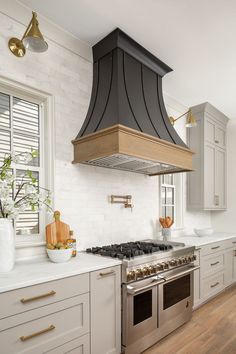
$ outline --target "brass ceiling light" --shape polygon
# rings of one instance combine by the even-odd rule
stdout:
[[[27,49],[31,50],[33,52],[44,52],[48,49],[48,45],[39,29],[39,24],[37,18],[37,14],[36,12],[32,12],[32,18],[21,40],[16,38],[11,38],[8,43],[8,46],[10,50],[15,56],[19,57],[23,57],[25,54]]]
[[[182,117],[186,115],[187,115],[186,124],[185,126],[188,128],[191,128],[197,126],[196,118],[192,115],[191,109],[188,110],[188,111],[179,116],[180,117],[175,118],[171,116],[169,118],[170,121],[173,126],[174,126],[175,122],[181,118]]]

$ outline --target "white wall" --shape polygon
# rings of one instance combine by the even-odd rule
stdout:
[[[235,232],[236,228],[236,138],[236,120],[230,120],[228,125],[227,132],[227,190],[228,188],[227,195],[227,211],[219,212],[212,212],[212,225],[215,230],[223,232]]]
[[[55,100],[55,149],[56,153],[55,160],[55,208],[61,210],[63,220],[68,223],[78,237],[79,248],[82,249],[91,245],[112,243],[143,238],[156,235],[159,204],[158,177],[151,177],[125,172],[80,165],[72,165],[73,153],[71,141],[79,131],[85,117],[89,102],[92,80],[92,64],[78,55],[60,46],[53,41],[48,40],[49,48],[48,52],[41,54],[27,53],[25,57],[20,59],[13,56],[8,49],[7,44],[9,38],[13,35],[21,35],[24,30],[23,26],[10,18],[0,13],[0,45],[1,49],[0,62],[0,74],[6,77],[52,94]],[[187,231],[191,231],[194,226],[209,226],[211,217],[206,213],[187,213],[184,207],[184,213]],[[110,194],[132,194],[134,206],[133,212],[129,209],[125,209],[118,205],[112,205],[107,201]],[[187,108],[171,99],[166,97],[168,111],[176,116]],[[178,131],[185,139],[185,130],[183,121],[177,124]]]

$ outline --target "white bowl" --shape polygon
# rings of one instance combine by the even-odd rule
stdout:
[[[73,249],[72,248],[64,249],[50,249],[46,248],[47,253],[51,261],[57,263],[61,263],[69,261],[72,256]]]
[[[195,234],[200,237],[212,235],[210,234],[213,234],[214,230],[211,228],[207,228],[203,229],[194,229]]]

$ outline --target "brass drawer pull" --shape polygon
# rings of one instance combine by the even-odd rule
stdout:
[[[217,246],[215,247],[210,248],[213,250],[220,248],[220,246]]]
[[[211,288],[213,288],[217,286],[218,284],[219,286],[219,282],[214,283],[216,284],[211,285]]]
[[[41,299],[47,297],[55,295],[57,293],[53,290],[49,292],[44,294],[39,295],[34,297],[28,298],[23,298],[19,301],[22,301],[20,302],[24,304],[32,301]]]
[[[115,273],[115,271],[114,270],[110,270],[112,271],[104,272],[99,273],[100,276],[102,277],[110,275]]]
[[[31,334],[27,336],[21,336],[20,338],[21,342],[22,340],[23,342],[28,340],[37,336],[48,332],[51,331],[56,328],[54,325],[51,325],[47,328],[42,330]]]
[[[236,241],[232,241],[233,244],[236,244]]]
[[[213,263],[211,263],[211,266],[214,266],[220,263],[218,260],[217,262]]]

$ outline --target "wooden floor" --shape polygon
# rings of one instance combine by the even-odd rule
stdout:
[[[191,321],[181,327],[144,352],[143,354],[236,354],[236,286],[230,288],[194,312]]]

